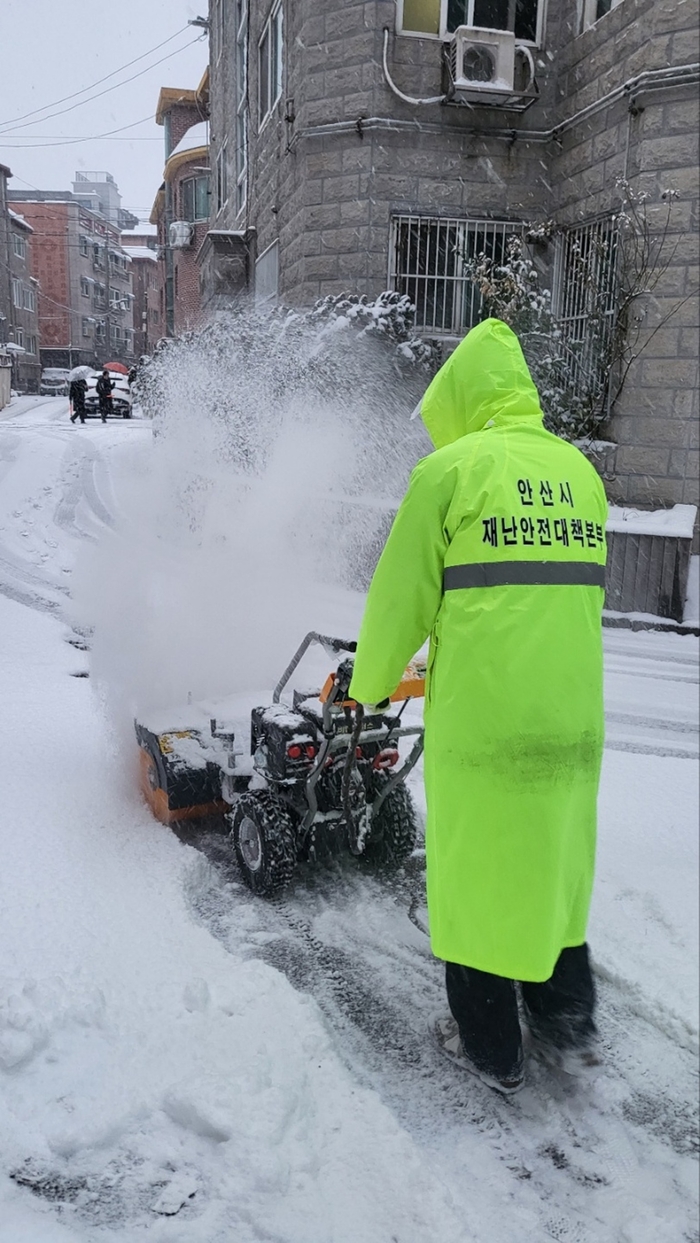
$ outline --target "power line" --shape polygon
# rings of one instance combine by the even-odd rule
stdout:
[[[68,136],[60,142],[52,143],[37,143],[33,145],[42,146],[60,145],[65,141],[81,141],[85,142],[94,140],[98,138],[106,138],[106,135],[82,135],[80,136]],[[110,138],[109,141],[140,142],[158,142],[162,144],[163,140],[162,136],[148,137],[134,136],[126,139]],[[2,145],[8,150],[32,150],[32,145],[16,143],[11,135]],[[33,135],[32,138],[41,139],[58,139],[58,135]],[[151,115],[148,119],[153,120]],[[10,146],[11,141],[14,145]]]
[[[154,68],[174,57],[202,40],[198,38],[190,41],[182,47],[154,62],[145,69],[120,82],[77,103],[34,121],[27,121],[20,125],[10,124],[9,128],[0,129],[0,137],[6,134],[12,134],[14,130],[26,128],[33,125],[40,124],[47,120],[63,115],[118,89],[144,75],[148,73]]]
[[[12,136],[1,143],[9,150],[42,148],[63,145],[71,145],[82,142],[100,140],[136,127],[148,121],[153,121],[153,116],[151,112],[147,116],[133,123],[100,134],[88,135],[67,139],[60,139],[54,142],[29,144],[19,141]],[[155,137],[154,141],[162,141],[162,138]],[[4,136],[0,133],[0,141]],[[13,146],[8,145],[13,142]],[[22,138],[27,136],[18,136]]]
[[[151,55],[186,31],[189,27],[185,26],[168,38],[140,56],[128,62],[116,70],[79,91],[73,93],[27,113],[13,119],[0,122],[0,127],[13,126],[19,122],[45,111],[86,93]]]

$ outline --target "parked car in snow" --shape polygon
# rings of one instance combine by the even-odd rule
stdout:
[[[118,417],[131,418],[132,414],[133,399],[127,376],[119,372],[109,370],[108,374],[115,385],[112,394],[112,414]],[[86,376],[87,388],[85,400],[85,409],[87,417],[100,417],[99,398],[97,393],[96,386],[102,372],[95,371]]]
[[[42,370],[39,390],[41,395],[67,395],[69,387],[69,369],[63,368],[46,368]]]

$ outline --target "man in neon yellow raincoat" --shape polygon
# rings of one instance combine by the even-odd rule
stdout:
[[[350,694],[359,702],[378,703],[394,691],[408,661],[430,636],[425,712],[425,752],[427,888],[432,950],[447,963],[447,991],[454,1022],[438,1032],[445,1049],[500,1091],[515,1090],[522,1082],[523,1056],[514,980],[520,982],[530,1029],[551,1054],[592,1059],[594,992],[585,940],[594,869],[597,794],[603,743],[601,612],[604,592],[606,502],[601,480],[578,449],[544,430],[539,400],[516,336],[504,323],[490,318],[471,330],[431,382],[420,412],[437,450],[418,463],[375,572],[360,633]]]

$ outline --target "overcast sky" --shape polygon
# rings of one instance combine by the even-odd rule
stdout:
[[[196,88],[207,64],[208,48],[201,29],[185,27],[189,18],[207,15],[208,0],[65,0],[0,0],[2,41],[0,60],[0,161],[13,171],[9,189],[70,189],[76,171],[111,171],[121,191],[123,206],[147,220],[163,173],[163,129],[153,121],[160,86]],[[107,77],[178,33],[177,37],[113,77]],[[92,138],[135,122],[140,124],[112,137]],[[97,100],[82,102],[90,96],[116,86]],[[97,83],[84,95],[56,102]],[[57,117],[47,115],[65,109],[72,109]],[[67,145],[42,145],[75,139]],[[135,80],[124,85],[116,85],[137,74]],[[19,116],[42,109],[36,116]],[[10,135],[14,123],[22,126]]]

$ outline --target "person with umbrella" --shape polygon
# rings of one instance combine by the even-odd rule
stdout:
[[[70,374],[69,379],[70,384],[69,394],[70,419],[73,424],[79,417],[81,424],[84,424],[86,416],[85,399],[87,388],[86,373],[89,373],[89,369],[84,367],[75,368]]]

